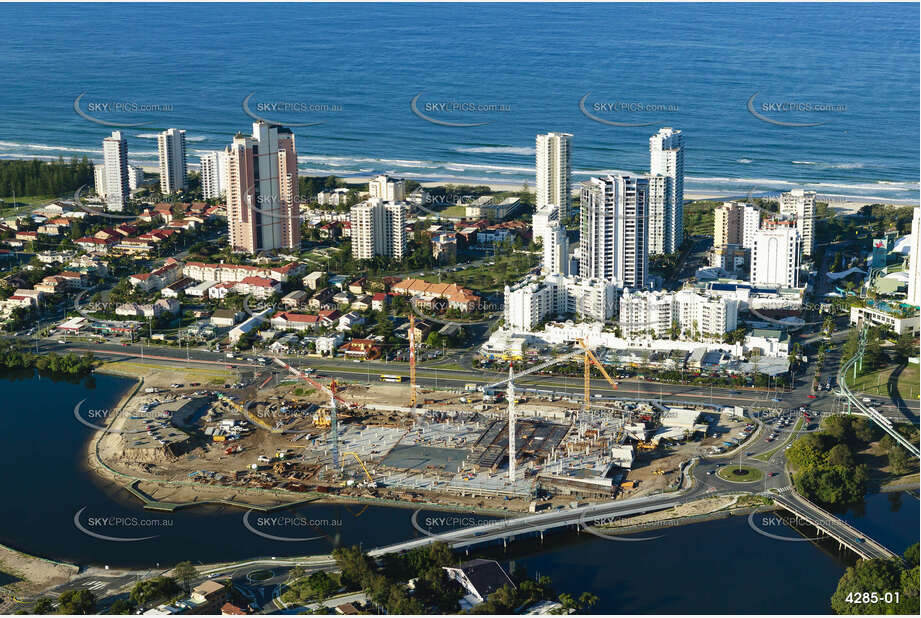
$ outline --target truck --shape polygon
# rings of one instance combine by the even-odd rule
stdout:
[[[234,353],[232,352],[228,352],[224,355],[229,359],[234,359],[235,357]]]
[[[465,391],[469,392],[473,392],[477,390],[477,385],[474,383],[469,383],[465,384]]]

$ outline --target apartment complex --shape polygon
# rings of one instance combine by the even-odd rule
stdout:
[[[101,198],[105,198],[106,192],[106,178],[105,165],[101,164],[96,164],[94,167],[94,185],[95,193]]]
[[[675,253],[683,242],[683,185],[684,163],[684,143],[681,131],[666,126],[649,139],[650,157],[650,195],[655,201],[649,212],[649,254]],[[653,181],[656,176],[662,177],[662,181]]]
[[[798,188],[780,195],[780,215],[794,220],[801,239],[803,256],[811,257],[815,250],[815,203],[816,193],[812,191],[805,191]]]
[[[546,317],[568,314],[603,322],[611,318],[614,313],[616,294],[616,287],[610,282],[597,279],[587,279],[557,275],[550,275],[541,279],[533,276],[527,278],[511,286],[505,286],[504,295],[504,309],[505,327],[515,329],[529,331],[536,327]]]
[[[386,175],[380,175],[373,178],[369,183],[369,194],[371,198],[377,198],[386,202],[399,202],[405,200],[405,185],[403,179],[393,179]]]
[[[204,154],[200,160],[201,181],[204,199],[217,199],[223,197],[227,189],[229,169],[228,171],[229,153],[228,149],[221,151],[214,151]]]
[[[404,205],[400,203],[385,202],[379,198],[373,198],[354,206],[350,210],[351,240],[352,257],[357,260],[366,260],[378,255],[392,258],[396,260],[402,260],[406,251],[406,226]]]
[[[579,274],[584,277],[609,281],[621,287],[641,288],[645,286],[648,266],[647,230],[649,181],[645,178],[623,175],[591,179],[583,183],[581,190],[580,255]]]
[[[300,248],[300,229],[298,176],[294,134],[289,129],[260,121],[253,123],[253,136],[235,135],[228,152],[227,212],[231,245],[234,249],[252,253],[271,250]]]
[[[123,137],[121,131],[114,131],[110,137],[104,138],[103,143],[103,159],[105,183],[105,197],[107,210],[114,211],[123,211],[130,193],[127,142]]]
[[[752,247],[755,235],[760,228],[760,213],[759,209],[749,204],[734,202],[724,202],[723,205],[714,210],[714,247],[722,247],[730,244],[749,249]]]
[[[532,237],[535,242],[542,242],[546,228],[551,221],[559,221],[559,210],[553,205],[547,205],[536,210],[532,216]]]
[[[558,208],[560,220],[568,218],[571,198],[571,141],[572,135],[567,133],[549,133],[536,135],[536,210],[549,205]]]
[[[542,246],[543,253],[542,266],[542,274],[548,275],[557,274],[565,276],[569,276],[569,243],[566,229],[557,221],[553,221],[545,228]]]
[[[688,338],[720,336],[737,328],[739,300],[717,297],[712,298],[691,290],[682,290],[678,292],[652,291],[632,291],[628,289],[621,294],[619,324],[624,338],[634,338],[648,335],[658,338],[665,338],[671,336]]]
[[[187,186],[186,132],[175,128],[171,128],[158,134],[158,149],[160,184],[161,193],[168,194],[183,191]]]
[[[795,226],[787,225],[780,225],[770,229],[762,229],[756,234],[752,250],[750,273],[750,281],[752,285],[776,285],[790,287],[797,287],[800,263],[801,247],[801,237]]]

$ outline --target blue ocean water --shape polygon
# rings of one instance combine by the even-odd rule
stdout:
[[[187,129],[192,163],[202,152],[225,146],[236,131],[248,131],[251,121],[240,104],[251,92],[250,109],[273,121],[323,124],[295,128],[302,174],[356,175],[386,172],[423,180],[533,184],[534,134],[549,131],[572,132],[574,179],[617,170],[641,172],[648,168],[648,137],[660,126],[680,127],[686,136],[686,192],[768,191],[803,186],[829,195],[917,201],[919,193],[919,11],[918,4],[652,4],[224,4],[0,4],[0,157],[101,156],[101,140],[112,129],[87,121],[74,112],[74,99],[83,92],[82,111],[102,103],[169,106],[169,111],[87,111],[99,119],[151,123],[126,130],[131,160],[147,166],[156,162],[155,131],[172,126]],[[409,103],[418,95],[417,109],[439,121],[488,124],[471,127],[441,126],[413,114]],[[650,126],[624,127],[595,122],[580,111],[579,101],[587,95],[585,109],[602,119]],[[783,122],[824,124],[806,127],[782,126],[756,118],[746,107],[753,94],[753,107],[765,117]],[[828,111],[788,111],[771,106],[781,103],[830,106]],[[474,111],[440,111],[440,104],[487,106]]]

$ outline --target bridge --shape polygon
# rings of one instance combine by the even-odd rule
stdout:
[[[613,520],[649,512],[671,508],[687,501],[688,497],[671,494],[622,500],[519,517],[499,520],[485,524],[442,533],[432,533],[427,536],[375,549],[368,552],[370,556],[375,557],[411,550],[438,542],[443,542],[454,548],[465,548],[475,544],[501,540],[506,542],[517,537],[532,534],[543,536],[544,532],[563,527],[575,526],[581,529],[590,523],[602,520]],[[419,530],[425,532],[418,525],[416,519],[417,511],[412,520]]]
[[[824,534],[838,541],[840,545],[847,547],[864,559],[898,559],[897,555],[881,544],[866,536],[850,525],[809,501],[790,488],[786,488],[773,496],[774,502],[792,513],[798,518],[810,524]]]
[[[865,338],[862,333],[859,352],[840,367],[837,379],[841,394],[846,398],[850,407],[857,410],[856,414],[867,417],[892,437],[916,458],[920,457],[919,447],[910,441],[895,428],[890,420],[874,408],[863,403],[848,387],[846,377],[847,371],[855,367],[862,355],[865,342]]]

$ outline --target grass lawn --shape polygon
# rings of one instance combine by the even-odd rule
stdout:
[[[165,373],[176,374],[177,378],[181,376],[187,381],[206,382],[212,384],[222,384],[229,381],[234,381],[233,374],[224,369],[189,368],[168,366],[138,362],[124,361],[103,363],[98,369],[99,372],[132,377],[145,377],[157,373]]]
[[[728,465],[723,467],[718,470],[717,475],[724,480],[732,482],[743,483],[755,482],[762,480],[763,474],[760,470],[743,465],[741,468],[737,464],[733,465]]]
[[[684,207],[684,228],[687,233],[691,235],[713,236],[714,210],[715,207],[721,205],[721,202],[705,201],[688,203]]]
[[[536,255],[524,253],[515,253],[511,255],[497,256],[493,266],[482,265],[455,272],[444,273],[441,278],[441,282],[449,282],[481,292],[494,292],[502,290],[508,281],[516,281],[540,261]]]
[[[893,365],[878,371],[859,376],[855,381],[852,377],[852,372],[848,372],[848,385],[852,390],[873,395],[889,397],[893,394],[890,390],[890,378],[893,372],[898,371],[901,366]],[[921,373],[917,364],[907,364],[899,372],[895,386],[899,395],[906,400],[917,398],[919,394],[919,377]]]

